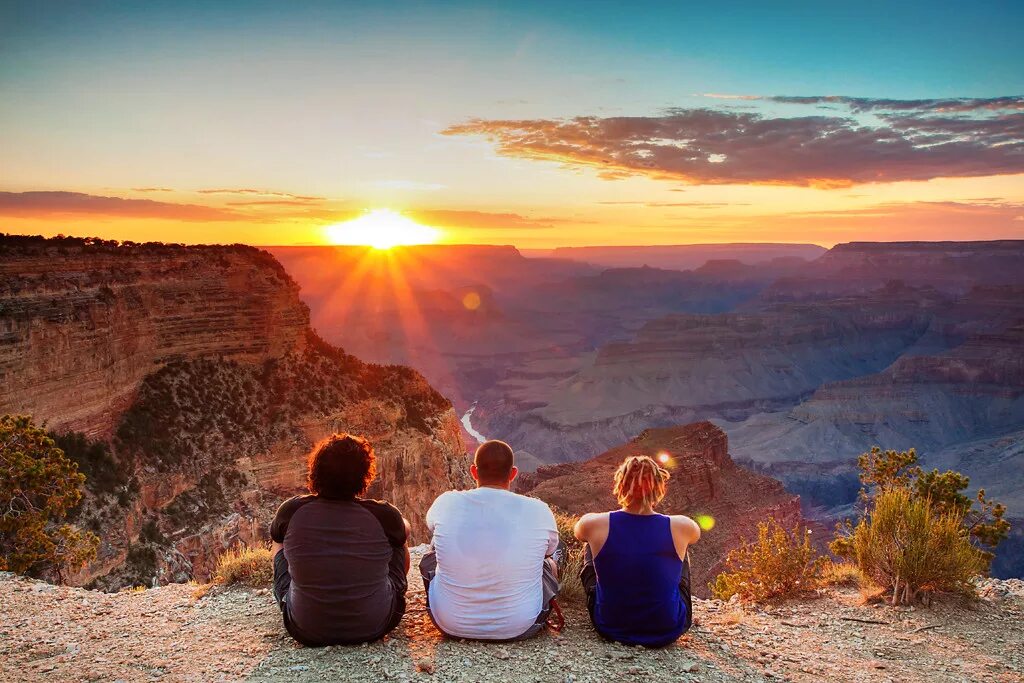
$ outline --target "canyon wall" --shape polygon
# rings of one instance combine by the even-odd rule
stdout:
[[[570,514],[612,510],[619,507],[612,493],[612,475],[625,458],[634,455],[669,454],[669,461],[665,466],[671,474],[665,499],[658,507],[658,512],[713,519],[714,527],[705,530],[700,541],[690,552],[694,594],[706,596],[708,582],[721,571],[728,552],[747,539],[756,536],[757,523],[771,516],[789,529],[801,522],[800,499],[786,492],[778,481],[742,468],[730,458],[727,435],[709,421],[685,425],[645,430],[634,439],[587,461],[542,467],[517,479],[517,490],[533,495]]]
[[[809,398],[786,413],[755,416],[742,423],[728,426],[736,455],[759,465],[820,504],[846,502],[823,490],[817,495],[805,486],[820,487],[827,478],[845,476],[838,468],[844,466],[846,479],[852,479],[856,456],[876,445],[899,449],[916,448],[926,466],[958,469],[971,476],[973,485],[983,487],[1009,505],[1014,517],[1024,508],[1024,480],[1020,450],[1010,446],[1024,421],[1024,321],[1000,331],[974,335],[965,342],[943,353],[903,356],[882,372],[822,385]]]
[[[308,310],[298,299],[298,286],[268,254],[250,246],[180,248],[170,245],[117,246],[112,243],[9,237],[0,238],[0,412],[29,414],[45,418],[52,429],[72,429],[96,436],[109,436],[120,412],[130,404],[134,391],[144,377],[171,360],[212,355],[258,362],[301,346],[308,323]]]
[[[713,315],[675,314],[648,321],[629,341],[606,344],[584,358],[568,377],[551,373],[531,379],[512,374],[482,401],[473,418],[483,432],[502,438],[548,462],[582,459],[631,437],[646,427],[675,424],[710,417],[738,420],[760,412],[785,410],[805,398],[823,384],[877,372],[887,367],[927,332],[937,299],[883,292],[829,303],[794,303],[774,305],[760,310]]]
[[[87,433],[111,452],[110,468],[122,476],[87,480],[85,500],[72,521],[101,535],[98,559],[73,579],[108,589],[133,584],[208,578],[220,553],[232,545],[266,542],[268,523],[281,501],[304,490],[305,456],[318,440],[340,430],[367,436],[377,449],[379,476],[367,494],[394,502],[410,520],[415,542],[427,540],[423,516],[436,494],[470,485],[464,442],[451,404],[414,371],[404,367],[369,365],[326,343],[309,328],[307,307],[298,299],[298,287],[271,255],[250,247],[188,247],[158,244],[136,245],[66,238],[49,240],[0,236],[0,412],[26,413],[58,434],[72,429]]]

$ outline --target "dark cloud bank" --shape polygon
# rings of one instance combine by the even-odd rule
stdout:
[[[825,96],[779,97],[758,98],[771,103],[813,106],[820,111],[808,116],[772,117],[762,113],[711,109],[670,109],[657,116],[619,117],[582,116],[570,119],[473,120],[446,128],[446,135],[480,135],[492,141],[502,155],[560,162],[572,166],[597,167],[605,178],[641,175],[704,184],[771,184],[825,187],[848,187],[854,184],[1024,173],[1024,97],[969,99],[893,100]]]

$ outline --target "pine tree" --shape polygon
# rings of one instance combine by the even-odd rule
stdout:
[[[45,432],[34,425],[29,417],[5,415],[0,417],[0,569],[37,576],[52,575],[60,581],[70,572],[78,569],[95,556],[100,538],[62,521],[81,499],[85,478]]]

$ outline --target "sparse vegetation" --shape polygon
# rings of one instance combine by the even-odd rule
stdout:
[[[927,498],[923,498],[904,488],[885,488],[874,497],[869,511],[859,522],[849,537],[843,537],[843,549],[849,546],[860,570],[892,595],[892,604],[912,604],[920,595],[926,602],[931,592],[973,592],[970,580],[984,572],[988,565],[986,554],[972,544],[962,516],[955,511],[941,511]]]
[[[27,417],[5,415],[0,418],[0,538],[0,569],[38,576],[53,574],[60,582],[67,572],[74,572],[94,557],[100,540],[94,533],[84,531],[62,521],[81,499],[85,477],[50,437]]]
[[[865,585],[866,578],[858,566],[851,562],[842,561],[838,562],[828,559],[822,563],[819,573],[819,583],[823,586],[836,586],[861,587]]]
[[[115,494],[128,485],[129,477],[126,469],[113,455],[108,444],[102,441],[91,439],[82,433],[70,431],[61,433],[50,433],[50,436],[67,457],[78,465],[78,471],[86,477],[85,488],[94,495]]]
[[[214,575],[215,582],[226,585],[239,584],[251,587],[269,587],[273,580],[273,559],[270,549],[264,546],[255,547],[237,547],[227,551],[219,557]]]
[[[1004,519],[1006,507],[989,499],[981,489],[974,500],[963,494],[970,480],[959,472],[933,470],[927,473],[919,466],[916,451],[883,451],[877,447],[859,457],[862,485],[861,499],[863,508],[858,520],[840,525],[830,548],[838,556],[855,561],[862,573],[890,595],[892,604],[909,604],[919,599],[928,603],[932,594],[938,592],[972,593],[971,579],[988,571],[995,546],[1008,535],[1011,525]]]
[[[124,577],[124,584],[132,586],[146,586],[150,584],[157,573],[158,559],[157,549],[151,543],[140,541],[129,546],[125,562],[121,570]]]
[[[580,580],[580,573],[583,569],[585,545],[574,537],[573,529],[579,517],[556,510],[555,515],[556,525],[561,541],[566,544],[567,554],[565,566],[560,579],[562,586],[559,596],[561,601],[577,603],[585,603],[586,595]]]
[[[265,450],[274,442],[283,438],[301,437],[294,425],[302,416],[328,414],[356,400],[373,397],[403,407],[400,425],[430,433],[432,419],[451,405],[416,372],[406,367],[364,364],[311,334],[305,350],[255,366],[224,359],[204,358],[171,363],[145,379],[131,408],[125,413],[117,431],[118,452],[140,459],[164,472],[203,463],[211,453],[237,456]]]
[[[798,527],[790,531],[782,527],[772,517],[758,525],[757,539],[746,543],[731,552],[726,559],[726,571],[718,575],[710,587],[715,598],[727,600],[737,595],[741,601],[759,602],[795,596],[813,591],[817,586],[817,575],[823,562],[812,546],[809,531]]]

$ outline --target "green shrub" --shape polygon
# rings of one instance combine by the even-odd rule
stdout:
[[[39,576],[51,574],[61,581],[66,572],[73,572],[95,557],[99,539],[95,534],[83,531],[62,521],[81,499],[85,477],[43,430],[35,426],[29,417],[5,415],[0,417],[0,569]]]
[[[710,585],[713,597],[724,600],[737,596],[743,601],[762,602],[770,599],[791,597],[812,591],[817,587],[817,575],[822,563],[811,543],[809,531],[797,527],[791,531],[785,530],[773,517],[764,522],[759,522],[757,540],[746,543],[729,553],[725,565],[726,571],[718,575]]]
[[[850,541],[857,564],[864,574],[892,595],[892,604],[910,604],[920,597],[926,600],[933,592],[959,592],[969,594],[973,592],[971,580],[987,568],[988,560],[984,552],[973,545],[962,516],[954,511],[941,511],[927,498],[922,498],[906,488],[885,488],[875,496],[870,510],[853,529]]]
[[[956,471],[925,471],[919,466],[916,451],[882,450],[877,447],[859,457],[862,510],[856,524],[848,521],[840,525],[829,549],[838,556],[855,561],[863,574],[891,595],[892,604],[908,604],[920,598],[927,602],[934,592],[973,592],[970,579],[987,572],[996,546],[1009,535],[1010,523],[1004,519],[1006,507],[990,500],[981,489],[973,500],[962,492],[969,486],[969,478]]]
[[[111,453],[108,445],[102,441],[89,439],[84,433],[70,431],[58,434],[50,432],[50,436],[69,459],[77,463],[79,472],[86,476],[85,487],[95,495],[118,492],[128,483],[127,468],[117,461]]]
[[[915,449],[899,452],[892,450],[883,451],[875,446],[870,452],[862,454],[858,460],[862,485],[862,501],[869,502],[871,492],[887,488],[898,488],[910,490],[916,497],[929,500],[938,512],[950,512],[963,518],[963,522],[975,542],[984,548],[990,559],[996,546],[1009,535],[1010,525],[1004,518],[1007,509],[1004,505],[988,499],[984,489],[980,489],[973,500],[962,492],[969,487],[969,478],[959,472],[951,470],[940,472],[936,469],[925,471],[918,464],[918,459]]]
[[[273,581],[273,557],[269,548],[262,546],[256,547],[238,547],[228,550],[219,557],[214,574],[214,580],[218,583],[228,585],[239,584],[251,587],[269,587]]]

